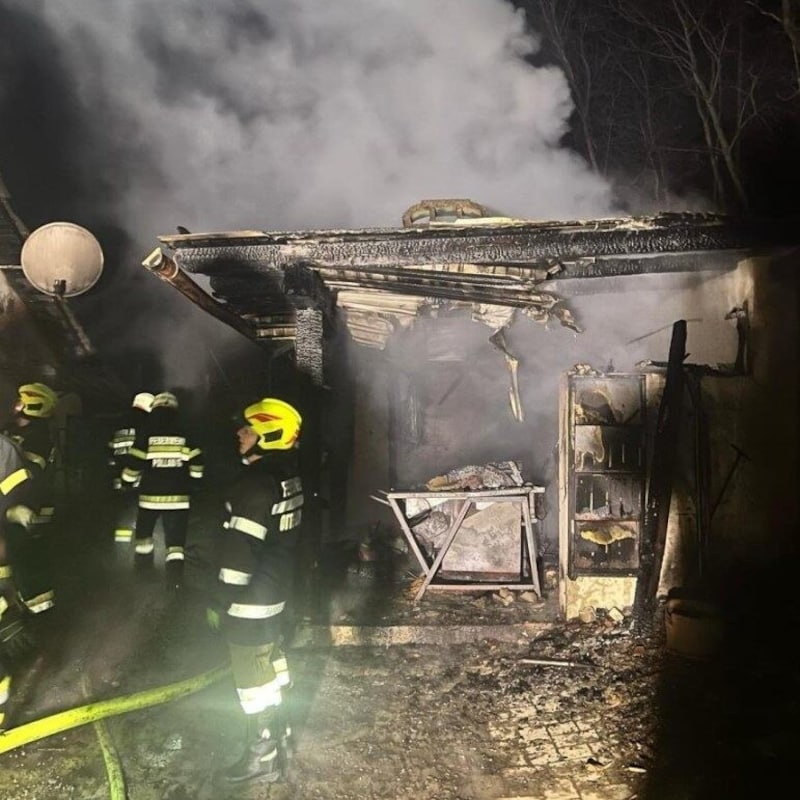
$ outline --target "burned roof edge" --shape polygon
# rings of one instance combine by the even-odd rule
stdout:
[[[405,227],[382,227],[351,229],[316,229],[285,231],[253,230],[213,231],[159,236],[159,241],[172,249],[230,246],[272,245],[308,241],[358,241],[391,238],[409,239],[428,238],[465,238],[482,237],[489,233],[500,235],[527,232],[541,235],[552,234],[597,233],[617,231],[664,231],[685,228],[700,230],[714,228],[755,232],[764,228],[764,224],[718,214],[669,212],[651,216],[608,217],[580,220],[527,220],[497,217],[432,223]]]
[[[569,223],[547,222],[511,222],[489,226],[432,225],[408,228],[341,231],[301,231],[290,233],[233,232],[222,234],[190,234],[162,237],[161,241],[173,250],[176,262],[188,272],[210,275],[248,273],[278,269],[296,265],[330,269],[382,269],[417,267],[434,264],[504,265],[545,270],[590,259],[598,260],[602,274],[602,259],[633,259],[656,256],[666,259],[682,259],[688,253],[726,252],[729,256],[751,255],[795,240],[794,234],[774,226],[709,214],[666,214],[647,218],[603,219]]]

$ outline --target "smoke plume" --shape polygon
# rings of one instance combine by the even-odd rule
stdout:
[[[556,67],[533,67],[529,59],[538,49],[537,35],[527,29],[524,16],[504,0],[336,0],[274,0],[267,4],[248,0],[220,3],[209,0],[75,0],[65,3],[6,0],[4,16],[13,20],[26,75],[40,75],[24,94],[33,96],[49,133],[20,137],[1,157],[33,164],[42,154],[25,149],[38,146],[53,160],[52,146],[61,149],[48,180],[69,182],[72,188],[48,214],[115,231],[123,243],[119,263],[107,265],[124,276],[116,285],[150,289],[149,298],[170,293],[137,265],[163,234],[173,233],[177,224],[194,232],[239,229],[276,230],[399,225],[402,212],[417,200],[433,197],[467,197],[517,217],[564,219],[608,214],[612,203],[609,186],[562,144],[572,109],[567,81]],[[168,337],[156,319],[166,300],[142,302],[141,315],[151,321],[138,327],[137,336],[158,338],[160,351],[185,351],[187,341],[171,323]],[[13,196],[29,191],[18,168]],[[106,341],[125,331],[109,331],[100,325]],[[172,365],[188,370],[185,354]]]

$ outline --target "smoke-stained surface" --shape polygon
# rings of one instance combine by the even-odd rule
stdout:
[[[464,313],[419,320],[411,330],[396,334],[390,344],[388,376],[400,422],[393,433],[390,470],[387,474],[370,462],[386,437],[380,433],[360,444],[359,454],[370,451],[354,480],[351,520],[365,528],[376,509],[359,507],[359,498],[389,487],[406,490],[457,467],[512,459],[520,463],[524,479],[547,488],[540,530],[540,547],[551,555],[557,551],[559,498],[558,489],[559,408],[563,377],[577,365],[611,373],[636,372],[639,362],[667,360],[674,321],[686,319],[688,363],[719,365],[729,370],[737,357],[736,321],[724,319],[727,312],[753,293],[744,269],[730,273],[699,273],[689,278],[684,275],[627,276],[614,279],[588,279],[553,281],[550,288],[569,298],[569,306],[585,332],[578,334],[560,325],[538,323],[519,315],[503,332],[509,354],[518,361],[518,381],[523,420],[515,419],[510,402],[511,374],[503,352],[490,341],[491,329]],[[356,400],[370,421],[376,418],[374,395],[366,388]],[[363,386],[376,369],[361,353],[353,361],[361,367]]]

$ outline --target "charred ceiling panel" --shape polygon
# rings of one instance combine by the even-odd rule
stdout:
[[[256,337],[275,339],[294,339],[296,332],[296,316],[295,309],[286,297],[282,271],[276,269],[266,273],[255,273],[246,278],[229,275],[216,275],[209,280],[213,296],[222,300],[232,309],[238,309],[240,316],[252,325]]]

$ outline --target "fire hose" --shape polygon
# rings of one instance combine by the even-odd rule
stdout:
[[[214,683],[228,674],[231,669],[227,666],[221,666],[182,681],[107,700],[91,703],[63,711],[0,733],[0,754],[65,731],[111,717],[139,710],[174,700],[196,692]]]
[[[104,720],[96,720],[93,725],[103,757],[109,789],[109,800],[127,800],[128,795],[121,764],[112,739]]]

